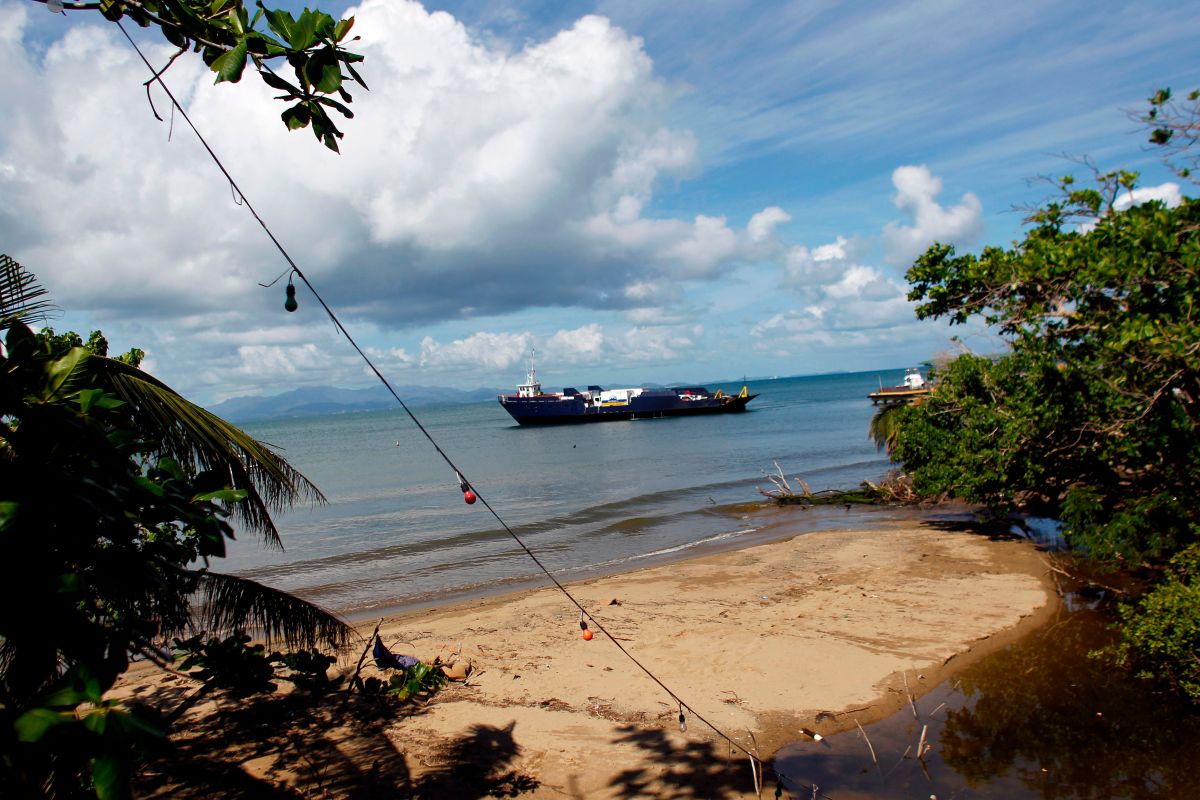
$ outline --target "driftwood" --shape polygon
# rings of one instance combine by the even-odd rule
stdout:
[[[857,726],[860,733],[863,737],[868,747],[874,765],[878,768],[879,766],[877,757],[871,742],[865,731],[857,719],[854,719],[855,725]]]
[[[763,471],[763,475],[773,484],[774,489],[768,490],[758,488],[759,493],[781,505],[799,505],[803,507],[822,505],[866,505],[886,503],[914,503],[920,500],[912,490],[910,477],[892,471],[878,485],[865,480],[858,489],[846,490],[822,490],[814,493],[805,481],[797,475],[791,479],[800,487],[795,490],[776,460],[774,473]]]

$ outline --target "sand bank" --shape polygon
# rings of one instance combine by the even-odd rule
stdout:
[[[1034,627],[1054,610],[1043,563],[1033,546],[920,523],[885,522],[869,529],[823,531],[745,549],[573,584],[569,588],[596,620],[679,697],[717,727],[765,758],[808,728],[827,734],[882,717],[907,702],[905,683],[918,695],[948,673]],[[393,651],[430,659],[471,661],[469,680],[451,685],[416,715],[381,720],[368,747],[352,727],[323,733],[359,777],[370,774],[378,784],[404,782],[393,796],[664,797],[753,797],[747,761],[690,714],[686,733],[679,732],[677,704],[598,631],[590,642],[581,637],[578,612],[558,590],[549,588],[383,619],[382,636]],[[246,769],[289,781],[305,795],[303,770],[277,765],[262,754]],[[338,780],[322,780],[322,792],[344,797]]]
[[[1044,565],[1031,545],[921,526],[890,524],[876,528],[807,534],[771,544],[572,585],[571,591],[597,620],[679,697],[723,731],[766,756],[807,727],[826,734],[886,715],[905,703],[904,678],[916,694],[965,660],[1010,640],[1048,611],[1052,595],[1043,582]],[[599,633],[590,641],[582,640],[576,609],[555,589],[384,620],[383,638],[394,650],[419,656],[470,659],[474,672],[466,686],[455,686],[421,715],[391,728],[399,745],[432,743],[427,759],[481,725],[508,732],[519,751],[505,768],[535,778],[541,786],[532,796],[617,797],[640,786],[647,795],[671,796],[696,775],[671,777],[673,756],[681,770],[695,772],[693,745],[699,741],[723,760],[729,748],[693,719],[681,735],[673,700]],[[751,786],[747,769],[741,790]]]

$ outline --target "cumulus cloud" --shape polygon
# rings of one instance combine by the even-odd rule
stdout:
[[[756,244],[767,242],[773,236],[775,227],[791,220],[791,215],[775,205],[761,211],[752,216],[746,228],[746,233],[750,241]]]
[[[330,303],[348,319],[378,331],[419,329],[447,321],[556,307],[650,311],[681,302],[688,283],[714,281],[748,260],[768,257],[778,245],[773,231],[790,218],[780,207],[766,207],[740,226],[715,213],[657,216],[646,213],[661,185],[694,176],[700,168],[696,138],[668,124],[671,97],[639,39],[599,16],[584,16],[565,29],[516,49],[475,34],[453,17],[406,0],[366,0],[352,12],[369,92],[353,87],[355,119],[345,122],[341,157],[327,152],[305,132],[288,133],[278,120],[282,106],[252,74],[238,85],[213,86],[211,73],[195,57],[176,60],[165,78],[255,207]],[[138,343],[177,355],[159,360],[170,379],[217,384],[218,364],[235,376],[307,374],[305,343],[326,346],[313,316],[284,317],[281,288],[258,289],[286,265],[180,121],[155,122],[144,91],[145,67],[109,24],[82,14],[38,29],[50,41],[29,42],[26,6],[0,1],[0,36],[18,46],[0,48],[0,98],[7,115],[0,132],[0,232],[6,249],[38,274],[61,306],[99,318],[140,324]],[[478,363],[511,366],[522,340],[482,338],[427,343],[389,361],[400,368]],[[658,353],[678,352],[689,336],[652,333]],[[172,51],[150,36],[142,46],[153,64],[165,64]],[[168,117],[166,97],[153,90],[157,111]],[[302,314],[316,306],[300,287]],[[185,352],[194,369],[178,367]]]
[[[541,350],[552,363],[567,365],[586,364],[594,364],[599,362],[605,357],[605,338],[602,328],[599,324],[592,323],[572,330],[558,330],[543,343]]]
[[[501,333],[477,332],[465,338],[442,344],[427,336],[422,339],[419,360],[420,366],[449,367],[481,367],[491,369],[505,369],[521,362],[527,355],[530,349],[531,335],[527,333]]]
[[[273,345],[245,345],[238,348],[240,363],[235,372],[239,374],[265,380],[270,380],[282,377],[294,377],[305,371],[323,371],[331,365],[332,357],[311,342],[293,347]]]
[[[539,363],[552,364],[557,371],[578,367],[611,369],[612,365],[671,361],[691,352],[700,345],[704,332],[704,326],[692,320],[633,326],[611,333],[598,323],[591,323],[541,336],[526,332],[479,331],[463,338],[442,343],[429,336],[421,341],[420,365],[449,369],[512,371],[524,364],[531,352],[536,351]]]
[[[884,321],[894,321],[897,312],[906,313],[903,297],[906,291],[905,286],[879,268],[862,263],[866,249],[862,242],[839,236],[833,241],[814,247],[796,246],[789,251],[784,263],[784,284],[794,289],[807,306],[800,320],[820,319],[847,329],[858,325],[873,327]]]
[[[1162,201],[1169,208],[1177,208],[1182,201],[1182,194],[1179,184],[1172,182],[1167,182],[1157,186],[1136,188],[1132,192],[1126,191],[1115,199],[1114,208],[1119,211],[1127,209],[1135,205],[1139,205],[1152,201]]]
[[[936,199],[943,189],[941,179],[933,175],[926,166],[900,166],[893,172],[892,181],[896,191],[892,201],[909,219],[910,225],[891,223],[884,228],[883,235],[886,262],[893,264],[906,264],[914,259],[935,242],[963,245],[974,241],[983,233],[982,206],[977,196],[969,192],[963,195],[958,204],[947,208],[939,204]]]
[[[839,235],[835,241],[811,248],[802,245],[793,247],[788,251],[784,264],[784,282],[794,287],[829,284],[838,281],[846,269],[852,265],[858,254],[858,245]]]
[[[818,343],[829,348],[877,347],[901,328],[912,328],[916,323],[911,304],[906,300],[907,286],[892,265],[905,262],[935,241],[964,242],[980,234],[982,209],[976,196],[967,193],[958,205],[947,210],[935,202],[943,183],[924,166],[904,166],[893,171],[894,204],[909,217],[910,226],[891,221],[882,229],[883,265],[871,265],[871,242],[839,236],[832,241],[812,247],[801,245],[789,248],[783,260],[783,283],[799,299],[799,307],[775,313],[756,323],[750,332],[766,350],[785,342],[800,346]]]

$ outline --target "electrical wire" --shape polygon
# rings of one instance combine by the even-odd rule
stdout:
[[[155,70],[122,24],[117,20],[117,26],[152,74],[152,82],[158,83],[202,145],[231,186],[236,200],[249,211],[289,266],[291,271],[308,289],[334,324],[438,454],[480,501],[506,532],[562,594],[616,646],[618,650],[666,693],[680,707],[681,729],[685,727],[683,720],[683,708],[729,744],[749,757],[761,770],[763,763],[759,756],[724,732],[681,698],[621,644],[618,638],[608,631],[557,578],[506,522],[486,498],[466,478],[460,478],[463,474],[356,341],[271,230],[165,83],[161,71]],[[823,793],[819,797],[833,800]]]

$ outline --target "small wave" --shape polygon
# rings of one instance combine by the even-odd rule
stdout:
[[[571,567],[560,570],[555,574],[569,574],[594,571],[617,567],[644,560],[653,559],[707,545],[717,542],[752,533],[759,529],[754,527],[748,527],[732,531],[716,534],[693,541],[642,553],[637,553],[614,559]]]

